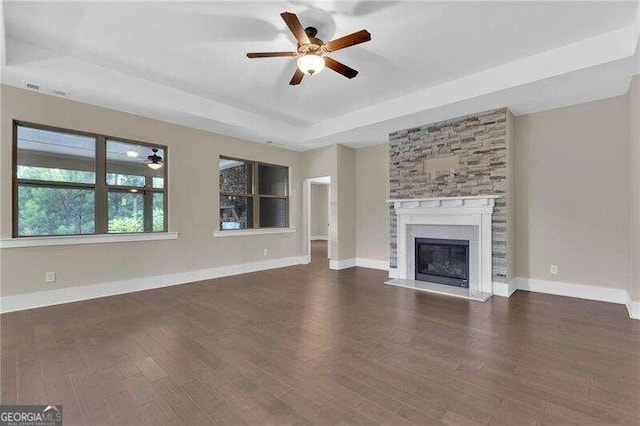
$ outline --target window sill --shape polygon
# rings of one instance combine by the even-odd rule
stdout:
[[[18,248],[48,246],[57,246],[87,244],[110,243],[140,241],[174,240],[178,238],[178,232],[159,232],[157,233],[119,234],[85,235],[63,236],[31,237],[8,238],[0,240],[0,248]]]
[[[260,228],[258,229],[253,229],[231,230],[224,230],[214,231],[212,235],[216,238],[221,237],[234,237],[243,236],[260,235],[277,234],[292,233],[296,232],[296,228]]]

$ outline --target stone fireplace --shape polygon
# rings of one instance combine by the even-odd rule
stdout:
[[[387,284],[395,285],[483,301],[489,298],[493,293],[492,266],[492,240],[491,223],[495,202],[499,195],[484,196],[392,200],[397,218],[397,268],[391,270],[390,279]],[[458,246],[466,245],[468,264],[467,281],[465,286],[455,286],[437,279],[420,279],[420,271],[416,269],[416,243],[423,239],[456,241]]]
[[[505,108],[470,115],[397,132],[390,135],[390,283],[430,291],[434,288],[421,288],[437,284],[436,291],[484,301],[493,294],[507,296],[512,292],[513,257],[511,251],[513,234],[512,205],[512,114]],[[415,239],[448,239],[466,242],[469,265],[467,281],[468,289],[429,279],[419,272],[416,279]],[[443,256],[446,252],[443,248],[438,256]]]

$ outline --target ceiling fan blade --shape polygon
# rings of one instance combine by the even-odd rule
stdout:
[[[358,73],[359,72],[329,57],[324,56],[325,65],[329,68],[350,79],[351,79],[357,76]]]
[[[277,57],[289,57],[296,56],[299,54],[296,52],[257,52],[253,53],[247,53],[246,57],[251,58],[256,58]]]
[[[292,85],[298,85],[302,81],[304,74],[301,70],[296,67],[296,70],[289,84]]]
[[[305,32],[303,27],[298,18],[294,13],[286,12],[280,14],[281,16],[295,37],[297,41],[303,44],[309,44],[310,40]]]
[[[343,37],[325,43],[324,47],[326,51],[331,52],[348,47],[369,41],[371,40],[371,34],[366,30],[362,30]]]

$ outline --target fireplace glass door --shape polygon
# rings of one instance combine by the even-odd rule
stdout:
[[[469,287],[469,240],[463,240],[437,239],[421,238],[415,238],[415,279],[417,280],[448,285],[467,288]]]

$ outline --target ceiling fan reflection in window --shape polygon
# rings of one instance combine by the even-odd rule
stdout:
[[[286,57],[299,57],[297,61],[297,68],[289,84],[294,85],[299,85],[305,75],[313,75],[319,73],[325,66],[350,79],[357,77],[357,71],[325,55],[326,54],[371,40],[371,34],[365,29],[325,43],[317,37],[317,29],[313,27],[304,28],[295,13],[283,12],[281,16],[295,37],[298,42],[296,51],[270,52],[247,53],[247,58]]]

